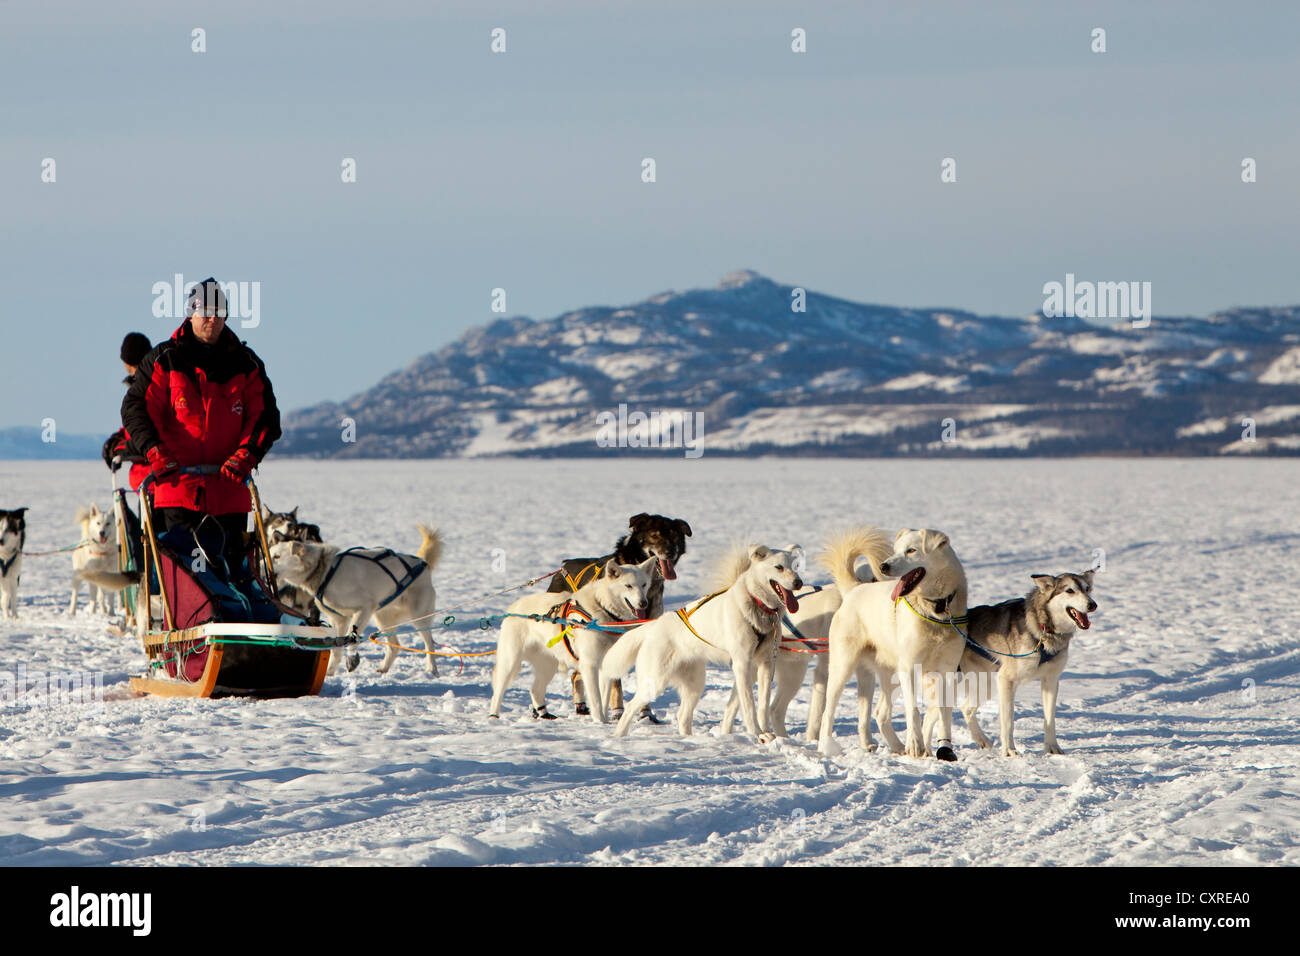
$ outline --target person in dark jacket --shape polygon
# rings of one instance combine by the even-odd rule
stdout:
[[[133,445],[124,426],[111,435],[103,445],[102,456],[108,468],[114,469],[114,460],[124,463],[130,463],[129,482],[132,490],[136,490],[150,470],[144,453]],[[123,339],[119,354],[127,373],[123,383],[129,387],[132,383],[140,362],[151,349],[150,341],[143,333],[131,332]]]
[[[246,480],[281,434],[279,412],[261,359],[226,326],[226,299],[215,279],[208,278],[191,292],[187,302],[187,318],[173,335],[144,356],[122,403],[122,423],[135,446],[144,450],[152,475],[153,512],[158,532],[183,527],[196,532],[211,519],[223,529],[227,567],[233,572],[241,564],[251,500]],[[181,473],[188,466],[213,466],[210,474]]]

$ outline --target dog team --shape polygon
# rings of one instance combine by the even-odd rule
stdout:
[[[1054,730],[1058,688],[1074,632],[1091,627],[1093,572],[1032,575],[1033,586],[1025,597],[968,608],[966,575],[947,535],[934,530],[857,528],[831,538],[822,559],[833,583],[805,591],[800,547],[734,546],[718,566],[710,593],[671,613],[664,613],[664,581],[674,579],[692,529],[685,520],[641,513],[607,556],[566,560],[546,591],[517,599],[501,619],[488,716],[499,718],[504,697],[525,662],[532,670],[531,715],[551,720],[546,691],[558,672],[571,677],[575,713],[603,723],[614,719],[616,736],[626,736],[638,720],[659,723],[652,706],[670,686],[678,692],[677,730],[689,736],[710,663],[731,669],[734,681],[720,731],[730,733],[739,714],[749,734],[762,744],[786,735],[785,714],[814,658],[812,691],[805,737],[827,756],[840,752],[833,733],[835,711],[848,682],[856,678],[860,744],[873,751],[872,718],[891,752],[953,760],[952,711],[962,687],[962,713],[977,747],[993,746],[975,717],[979,706],[997,692],[1002,755],[1015,757],[1013,703],[1020,684],[1041,683],[1045,753],[1061,754]],[[262,514],[283,604],[314,623],[324,617],[340,636],[360,633],[372,619],[382,631],[406,625],[424,637],[427,673],[438,675],[433,642],[435,597],[432,575],[444,547],[437,531],[420,524],[422,543],[415,555],[370,548],[341,549],[322,542],[319,527],[264,508]],[[116,529],[111,515],[92,505],[77,514],[83,541],[73,550],[74,572],[70,612],[75,614],[81,581],[91,584],[96,608],[112,613],[114,593],[132,581],[118,571]],[[25,508],[0,512],[0,614],[17,617],[17,590],[25,532]],[[327,673],[359,665],[359,655],[335,648]],[[901,694],[906,740],[893,729],[894,699]],[[624,706],[621,680],[635,671],[636,695]],[[378,670],[387,673],[399,650],[392,642]]]

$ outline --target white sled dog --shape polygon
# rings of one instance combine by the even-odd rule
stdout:
[[[1091,596],[1094,571],[1079,574],[1031,575],[1036,587],[1024,598],[970,608],[965,632],[980,648],[966,646],[960,664],[966,696],[962,711],[975,744],[983,749],[993,746],[978,723],[977,710],[985,698],[982,686],[994,672],[997,676],[1002,753],[1006,757],[1017,756],[1013,733],[1015,692],[1020,684],[1040,680],[1044,715],[1044,753],[1062,754],[1055,735],[1055,714],[1060,676],[1067,662],[1070,640],[1076,629],[1087,630],[1091,625],[1088,614],[1098,609]],[[923,733],[927,743],[938,714],[933,708],[926,713]]]
[[[433,635],[436,593],[431,577],[441,555],[443,543],[437,530],[418,524],[423,540],[415,556],[386,549],[353,548],[343,551],[335,546],[302,541],[283,541],[270,547],[270,556],[277,575],[285,581],[312,594],[319,608],[341,636],[360,632],[373,617],[380,630],[388,630],[405,623],[422,636],[427,651],[426,672],[437,677]],[[387,646],[378,673],[387,673],[397,656],[398,647]],[[333,648],[327,674],[333,675],[344,657],[343,648]],[[348,670],[354,669],[360,658],[354,654],[348,660]]]
[[[115,608],[115,594],[136,581],[136,576],[118,572],[117,528],[112,513],[99,510],[93,502],[89,508],[79,509],[75,519],[81,531],[81,544],[72,552],[73,574],[69,614],[76,615],[81,582],[85,581],[90,587],[92,598],[92,610],[112,615]]]
[[[22,568],[22,550],[25,545],[25,512],[29,509],[25,507],[11,510],[0,510],[0,613],[10,618],[17,618],[17,591]]]
[[[832,583],[813,593],[799,597],[799,610],[794,614],[783,614],[774,667],[775,688],[759,688],[760,724],[764,711],[763,700],[769,695],[768,721],[761,728],[780,737],[789,737],[785,724],[786,710],[802,684],[810,659],[813,664],[813,684],[804,736],[807,742],[817,741],[824,707],[829,662],[828,643],[830,623],[842,600],[839,588]],[[832,553],[840,560],[849,562],[845,576],[861,582],[880,579],[879,563],[892,553],[892,537],[886,532],[871,528],[852,531],[829,542],[820,562],[829,571]],[[739,710],[740,700],[734,688],[723,719],[723,733],[730,733]],[[866,559],[869,566],[857,567],[857,558]]]
[[[731,666],[746,728],[761,744],[771,741],[775,735],[761,728],[754,697],[755,677],[770,686],[770,675],[782,608],[794,615],[800,606],[793,593],[803,587],[794,565],[792,550],[774,550],[757,544],[729,557],[723,565],[736,575],[729,587],[697,601],[691,607],[667,614],[624,635],[606,656],[600,672],[603,680],[622,678],[635,664],[637,676],[637,692],[616,727],[616,736],[627,736],[642,707],[652,703],[670,684],[679,690],[678,730],[690,736],[694,711],[705,688],[707,663]]]
[[[558,669],[572,669],[581,674],[584,686],[598,689],[600,693],[588,694],[590,714],[598,724],[607,722],[605,703],[608,698],[609,684],[601,679],[601,662],[619,634],[580,626],[585,617],[598,624],[642,619],[649,610],[650,592],[658,574],[658,559],[652,555],[639,564],[620,565],[612,558],[607,561],[602,574],[568,596],[552,592],[525,595],[511,605],[507,615],[536,615],[569,619],[576,625],[568,630],[552,620],[532,620],[526,617],[506,616],[501,625],[493,674],[493,690],[488,716],[499,717],[503,695],[520,670],[522,662],[527,661],[535,673],[531,693],[533,718],[553,719],[546,706],[546,689]]]
[[[840,751],[833,738],[834,711],[849,679],[856,673],[858,689],[859,736],[863,749],[874,750],[870,727],[871,701],[877,678],[882,684],[882,698],[876,721],[892,752],[929,757],[917,704],[918,681],[924,676],[927,693],[936,694],[953,685],[965,642],[954,627],[941,622],[966,613],[967,588],[964,571],[946,536],[939,531],[904,529],[895,538],[893,555],[879,565],[880,572],[898,580],[858,584],[847,573],[847,562],[831,557],[831,569],[844,598],[831,623],[828,684],[819,740],[819,751],[830,756]],[[935,700],[942,723],[940,746],[935,755],[948,761],[957,759],[951,745],[951,699]],[[907,726],[906,749],[892,728],[892,699],[895,683],[902,686]]]

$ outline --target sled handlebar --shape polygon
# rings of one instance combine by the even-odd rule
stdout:
[[[194,466],[184,466],[178,469],[177,474],[192,475],[211,475],[220,474],[222,469],[220,465],[196,465]],[[157,476],[150,472],[140,483],[139,492],[144,493],[151,484],[157,480]],[[244,479],[243,484],[250,484],[251,476]]]

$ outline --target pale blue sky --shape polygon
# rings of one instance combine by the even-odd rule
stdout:
[[[667,289],[711,285],[736,267],[859,301],[1025,315],[1042,305],[1042,283],[1065,277],[1151,281],[1156,314],[1204,314],[1230,306],[1298,303],[1295,236],[1300,184],[1300,13],[1284,3],[594,3],[137,3],[8,2],[0,5],[0,264],[5,356],[0,428],[54,418],[66,432],[112,430],[121,393],[116,348],[128,329],[162,337],[178,323],[151,317],[151,284],[176,274],[262,283],[262,327],[244,333],[266,362],[284,409],[348,395],[490,318],[490,289],[506,288],[510,313],[542,318],[590,304],[626,304]],[[489,54],[489,31],[507,29],[509,53]],[[358,159],[359,182],[339,183],[342,157]],[[958,183],[939,183],[939,161],[956,157]],[[807,29],[809,53],[790,53],[790,29]],[[657,159],[658,183],[639,182],[641,157]],[[1259,161],[1259,182],[1240,183],[1243,156]],[[1090,53],[1090,30],[1107,29],[1108,53]],[[208,53],[190,53],[190,30],[206,28]],[[56,158],[58,183],[40,183],[40,161]]]

